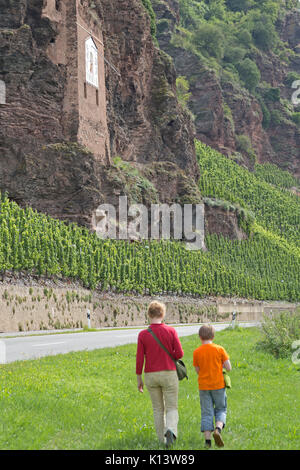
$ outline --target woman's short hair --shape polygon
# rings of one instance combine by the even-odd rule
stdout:
[[[199,330],[199,337],[204,340],[210,340],[214,339],[215,333],[215,328],[212,326],[214,325],[204,324],[206,325],[202,325]]]
[[[165,304],[162,303],[157,301],[152,301],[154,302],[151,302],[148,308],[148,315],[151,319],[156,318],[160,318],[164,316],[166,311],[166,307]]]

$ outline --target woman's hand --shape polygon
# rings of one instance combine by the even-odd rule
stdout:
[[[137,375],[137,383],[138,391],[141,393],[143,393],[144,384],[142,378],[142,376],[141,375]]]

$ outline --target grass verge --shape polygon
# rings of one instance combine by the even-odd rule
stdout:
[[[135,344],[89,352],[79,352],[0,366],[0,449],[160,449],[154,430],[151,404],[148,392],[140,395],[136,390],[135,365]],[[225,449],[300,449],[300,426],[297,418],[300,414],[300,366],[292,363],[291,359],[276,359],[268,353],[257,349],[257,343],[261,334],[258,328],[217,331],[215,342],[224,346],[229,353],[233,367],[231,375],[233,389],[228,391],[228,422],[224,433]],[[180,383],[179,415],[179,436],[174,449],[195,450],[203,448],[203,437],[200,432],[200,409],[197,386],[197,378],[192,369],[192,353],[199,343],[198,335],[182,338],[186,362],[191,380]]]

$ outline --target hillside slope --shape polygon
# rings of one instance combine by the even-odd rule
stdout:
[[[86,229],[73,224],[69,225],[33,211],[30,207],[25,211],[3,196],[1,201],[0,224],[0,271],[10,270],[34,272],[40,275],[57,275],[81,280],[85,286],[102,290],[146,294],[175,293],[180,295],[187,294],[203,297],[208,295],[237,296],[247,298],[298,301],[300,291],[300,269],[299,226],[300,200],[297,196],[279,189],[255,176],[199,142],[197,150],[202,175],[199,184],[205,194],[212,195],[226,196],[226,200],[221,201],[226,211],[236,210],[237,201],[246,208],[250,206],[256,220],[250,219],[247,229],[250,235],[247,240],[233,241],[221,236],[206,233],[206,251],[188,251],[182,242],[160,241],[146,241],[132,244],[126,241],[100,240]],[[246,213],[240,205],[241,225],[247,222]],[[216,199],[210,199],[210,204],[217,204]],[[214,171],[218,165],[221,172]]]
[[[161,48],[173,58],[177,74],[187,79],[191,95],[187,105],[194,115],[197,138],[227,155],[232,155],[240,163],[253,168],[255,161],[273,163],[291,171],[295,176],[300,176],[300,107],[292,104],[292,97],[296,90],[292,86],[300,79],[300,14],[297,0],[286,1],[226,0],[203,1],[191,0],[152,0],[152,4],[157,17],[157,37]]]

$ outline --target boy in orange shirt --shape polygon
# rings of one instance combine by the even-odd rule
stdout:
[[[227,401],[225,383],[223,375],[223,367],[228,371],[232,370],[228,354],[222,346],[220,346],[212,343],[215,335],[215,328],[211,325],[202,325],[199,331],[199,335],[202,345],[195,350],[193,354],[193,364],[198,377],[201,411],[201,432],[204,432],[205,440],[205,447],[211,448],[211,433],[212,431],[215,442],[218,447],[223,447],[224,443],[221,434],[222,429],[225,427],[227,410]],[[214,416],[215,418],[215,429],[214,426]]]

